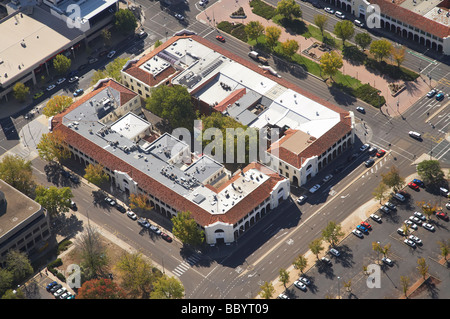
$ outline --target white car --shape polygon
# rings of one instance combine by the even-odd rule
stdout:
[[[177,13],[174,15],[178,20],[182,21],[186,18],[182,15]]]
[[[365,144],[360,147],[360,151],[363,152],[367,150],[370,146],[369,144]]]
[[[306,285],[303,283],[297,280],[297,281],[294,282],[294,286],[295,286],[300,289],[304,291],[306,291]]]
[[[106,197],[105,200],[110,206],[115,206],[116,204],[116,202],[112,199],[110,197]]]
[[[414,216],[422,220],[423,221],[427,220],[426,219],[426,217],[421,213],[416,211],[415,213],[414,211]]]
[[[136,214],[134,212],[130,211],[128,211],[127,214],[127,216],[133,220],[136,220],[137,218]]]
[[[381,217],[375,214],[371,214],[370,217],[370,218],[374,220],[374,221],[381,222]]]
[[[409,235],[408,238],[409,239],[415,242],[416,244],[421,245],[422,243],[422,242],[419,237],[413,235]]]
[[[313,194],[314,193],[321,188],[320,187],[320,186],[321,185],[318,184],[314,185],[311,189],[310,187],[309,192]]]
[[[78,76],[72,76],[74,77],[69,78],[68,82],[71,83],[75,82],[80,79],[79,78]]]
[[[304,195],[300,196],[297,200],[297,203],[300,204],[302,204],[306,201],[307,197],[306,195]]]
[[[421,225],[422,222],[421,221],[418,217],[414,216],[410,216],[409,219],[410,220],[413,222],[418,225]]]
[[[415,230],[419,229],[418,228],[416,224],[409,220],[406,220],[403,222],[411,228]]]
[[[279,295],[278,295],[277,299],[289,299],[289,298],[286,294],[282,293]]]
[[[449,190],[443,187],[440,187],[440,191],[442,195],[447,196],[448,196]]]
[[[201,6],[206,6],[204,5],[208,4],[209,1],[207,0],[202,0],[200,1],[199,2],[200,7]]]
[[[335,16],[341,19],[345,19],[345,15],[339,11],[336,11],[335,14]]]
[[[427,97],[431,98],[432,97],[437,93],[437,90],[435,89],[433,89],[427,93]]]
[[[158,227],[157,227],[153,225],[151,225],[150,228],[152,231],[159,235],[160,233],[161,235],[161,232]]]
[[[330,7],[326,7],[325,6],[324,11],[331,14],[334,14],[335,11],[331,8]]]
[[[305,277],[300,277],[298,280],[307,286],[309,286],[311,284],[310,280]]]
[[[107,57],[111,59],[116,53],[116,51],[110,51],[107,55]]]
[[[333,176],[334,175],[330,174],[326,176],[325,177],[323,180],[324,183],[330,180]]]
[[[62,288],[61,288],[54,293],[53,295],[56,297],[58,297],[66,292],[68,290],[64,287]]]
[[[409,239],[405,239],[404,242],[404,243],[413,248],[417,247],[416,246],[416,244],[414,243],[415,242]]]
[[[340,252],[336,249],[335,248],[331,248],[329,252],[336,257],[339,257],[340,256]]]
[[[430,231],[434,231],[435,230],[434,226],[428,223],[425,223],[421,226],[424,228]]]
[[[66,78],[61,78],[57,80],[56,84],[59,85],[65,82],[66,80]]]
[[[450,210],[450,203],[446,203],[446,208]]]
[[[362,232],[357,229],[354,229],[352,232],[353,234],[360,238],[363,238],[364,236]]]
[[[53,89],[57,86],[54,84],[49,85],[46,89],[48,91],[54,90]]]

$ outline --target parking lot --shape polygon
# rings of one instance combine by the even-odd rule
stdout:
[[[404,242],[406,238],[397,231],[416,212],[423,212],[417,203],[423,201],[442,206],[444,213],[449,213],[444,204],[448,201],[444,196],[429,193],[426,189],[422,188],[415,191],[406,186],[408,196],[404,202],[397,200],[391,200],[397,206],[397,210],[389,210],[389,214],[379,210],[375,213],[381,217],[381,221],[377,222],[370,218],[365,221],[370,224],[372,229],[363,234],[362,238],[351,233],[336,247],[339,252],[339,257],[327,252],[326,257],[331,260],[331,264],[317,260],[314,266],[303,276],[311,281],[305,290],[300,289],[293,285],[288,287],[285,293],[290,298],[313,298],[321,299],[329,297],[334,298],[400,298],[403,294],[400,276],[407,276],[410,280],[410,286],[422,278],[417,269],[417,259],[424,257],[429,268],[428,274],[432,276],[425,288],[417,292],[415,296],[425,294],[426,298],[450,298],[450,281],[448,277],[448,266],[444,263],[440,253],[438,242],[450,239],[448,226],[449,222],[433,215],[428,222],[434,226],[434,231],[430,231],[417,224],[417,230],[410,229],[410,234],[419,238],[423,244],[416,244],[412,248]],[[368,266],[380,264],[379,288],[370,288],[367,282],[369,276],[363,269]],[[373,244],[378,242],[381,247],[391,246],[386,256],[392,260],[391,266],[380,261],[384,255],[373,251]],[[328,247],[328,243],[324,242],[323,246]],[[346,287],[350,280],[350,288]],[[326,247],[324,251],[330,251]]]

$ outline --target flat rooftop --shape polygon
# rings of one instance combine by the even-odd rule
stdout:
[[[59,52],[65,47],[69,46],[73,40],[81,39],[82,35],[80,31],[76,29],[69,29],[64,22],[38,7],[34,7],[31,14],[17,13],[4,20],[0,24],[0,66],[0,86],[10,81],[15,81],[19,79],[25,70],[29,72],[40,64],[44,62]]]
[[[63,14],[67,16],[72,15],[72,10],[68,9],[69,6],[75,5],[79,8],[80,12],[80,19],[82,20],[86,19],[87,20],[101,12],[110,6],[118,2],[118,0],[77,0],[79,1],[73,0],[66,0],[61,2],[56,6],[52,7],[59,9],[61,14]]]
[[[30,198],[17,190],[2,180],[0,180],[0,190],[5,196],[7,203],[5,211],[5,206],[0,207],[0,237],[4,236],[7,233],[12,229],[19,225],[41,209],[40,205]]]
[[[398,4],[399,6],[421,15],[429,19],[442,24],[449,26],[450,24],[450,16],[448,8],[440,7],[438,6],[444,1],[440,0],[404,0]]]

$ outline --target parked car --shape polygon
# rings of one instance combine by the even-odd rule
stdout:
[[[55,84],[53,84],[49,85],[46,89],[47,91],[51,91],[57,86]]]
[[[43,96],[44,94],[44,92],[42,91],[37,92],[35,95],[34,93],[33,99],[36,100]]]
[[[223,36],[219,35],[215,37],[217,38],[216,39],[221,42],[225,42],[225,38]]]
[[[404,243],[413,248],[417,247],[416,246],[415,242],[409,239],[405,239],[404,242]]]
[[[325,183],[326,182],[330,180],[333,176],[332,174],[329,174],[325,176],[322,181]]]
[[[392,204],[394,203],[388,202],[383,205],[389,208],[389,209],[394,211],[397,210],[397,209],[396,205]]]
[[[372,228],[372,226],[368,223],[364,221],[359,224],[361,225],[369,230],[373,229]]]
[[[426,217],[420,212],[416,212],[418,211],[414,212],[414,216],[422,220],[423,221],[427,220],[426,219]]]
[[[422,222],[418,217],[414,216],[410,216],[409,219],[410,220],[416,224],[419,225],[423,224],[422,223]]]
[[[416,224],[409,220],[405,220],[404,223],[405,224],[409,226],[411,228],[415,230],[419,229],[418,228]]]
[[[363,28],[364,26],[364,24],[362,22],[358,20],[354,20],[354,24],[359,27]]]
[[[56,283],[58,282],[54,281],[50,283],[46,286],[46,290],[49,291],[55,286],[58,284]]]
[[[90,59],[89,59],[88,63],[89,61],[89,65],[90,64],[96,63],[98,60],[98,58],[92,58]]]
[[[52,294],[56,297],[58,297],[67,291],[68,290],[64,287],[61,288]]]
[[[162,231],[161,236],[165,241],[166,241],[170,243],[171,241],[172,243],[172,238],[167,234],[163,232]]]
[[[84,92],[84,90],[80,88],[76,90],[75,90],[73,94],[75,97],[82,95]]]
[[[357,230],[361,231],[361,232],[366,234],[368,233],[368,229],[361,225],[357,225],[356,228]]]
[[[321,260],[324,264],[329,265],[333,264],[332,263],[330,259],[326,257],[322,257]]]
[[[341,19],[345,19],[345,15],[341,12],[340,11],[336,11],[335,14],[335,16]]]
[[[450,202],[448,203],[446,203],[446,208],[450,210]]]
[[[127,216],[133,220],[136,220],[137,218],[136,214],[134,212],[130,211],[128,211],[127,214]]]
[[[115,207],[118,211],[122,213],[126,213],[126,208],[116,203]]]
[[[403,229],[404,228],[398,228],[397,231],[397,233],[403,236],[407,235],[406,234]]]
[[[286,294],[282,293],[278,295],[277,299],[289,299],[289,298]]]
[[[304,291],[306,291],[306,285],[298,280],[294,282],[294,286]]]
[[[145,31],[141,31],[138,35],[138,36],[140,39],[144,38],[148,35]]]
[[[359,150],[362,152],[363,152],[370,148],[369,144],[365,144],[361,146]]]
[[[377,153],[376,155],[378,158],[383,157],[386,153],[386,151],[382,149],[380,149]]]
[[[443,187],[440,187],[440,191],[441,195],[442,195],[447,197],[449,193],[449,190]]]
[[[176,16],[174,17],[181,21],[184,21],[185,19],[186,18],[182,15],[178,13],[177,13],[173,16]]]
[[[438,101],[442,101],[444,98],[444,94],[442,93],[438,93],[436,96],[436,100]]]
[[[324,11],[331,14],[334,14],[335,11],[331,8],[330,7],[326,7],[325,6]]]
[[[79,80],[79,77],[77,76],[72,76],[74,77],[70,77],[68,81],[69,83],[73,83]]]
[[[425,187],[424,182],[418,179],[413,179],[413,181],[411,181],[420,187],[423,187],[421,188]]]
[[[303,204],[307,199],[307,196],[305,195],[300,196],[297,200],[298,205],[299,204]]]
[[[384,213],[388,214],[390,213],[390,209],[386,206],[384,205],[380,207],[380,211],[384,212]]]
[[[80,181],[79,177],[73,174],[70,174],[69,178],[73,183],[78,184],[80,183]]]
[[[373,147],[371,147],[368,151],[369,154],[372,155],[376,154],[378,152],[377,148]]]
[[[160,229],[156,226],[155,225],[151,225],[150,228],[150,229],[158,235],[162,234],[161,233]]]
[[[313,194],[314,193],[321,187],[319,186],[321,185],[318,184],[314,185],[311,189],[310,187],[309,192]]]
[[[393,197],[401,202],[404,202],[406,200],[405,196],[401,195],[403,194],[397,193],[393,195]]]
[[[428,223],[423,223],[422,227],[425,229],[426,229],[433,232],[435,230],[434,226]]]
[[[298,279],[298,280],[307,286],[309,286],[311,284],[310,280],[305,277],[303,277],[303,276]]]
[[[204,5],[208,4],[209,0],[200,0],[199,3],[200,6],[206,6]]]
[[[412,182],[411,182],[409,183],[408,184],[408,185],[411,189],[416,190],[416,191],[420,189],[418,185]]]
[[[411,240],[418,245],[422,245],[422,242],[419,237],[418,237],[414,235],[409,235],[408,238],[409,239]]]
[[[371,214],[370,217],[371,218],[375,221],[379,223],[381,222],[381,217],[379,217],[379,216],[375,214]]]
[[[150,227],[150,223],[146,220],[143,218],[141,218],[137,221],[139,225],[145,228],[149,228]]]
[[[382,260],[382,262],[390,266],[394,265],[393,264],[393,261],[390,259],[386,257],[383,257]]]
[[[336,257],[339,257],[340,256],[340,252],[336,249],[335,248],[331,248],[329,252]]]
[[[113,199],[109,197],[105,197],[104,201],[105,200],[110,206],[115,206],[116,204],[116,203]]]
[[[352,232],[354,235],[360,238],[363,238],[364,237],[362,232],[360,230],[356,229],[355,228]]]
[[[448,214],[440,210],[437,210],[439,211],[435,211],[437,212],[435,213],[437,217],[442,219],[446,221],[450,220],[449,219],[448,215],[446,215]]]
[[[65,82],[66,80],[66,78],[61,78],[57,80],[56,84],[59,85]]]

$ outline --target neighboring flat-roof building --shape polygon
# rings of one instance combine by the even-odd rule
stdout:
[[[350,12],[362,21],[368,19],[367,8],[371,5],[377,5],[380,9],[380,27],[397,35],[420,44],[432,50],[442,53],[446,55],[450,55],[450,0],[357,0],[353,1],[347,0],[324,0],[340,8],[344,11]]]
[[[7,254],[9,250],[16,250],[26,253],[31,262],[48,246],[48,242],[51,234],[49,222],[49,217],[45,209],[39,204],[11,186],[2,180],[0,180],[0,265],[4,266]]]
[[[175,36],[139,60],[131,61],[122,69],[122,83],[145,98],[151,95],[151,88],[160,85],[181,85],[187,88],[200,112],[206,114],[217,112],[232,117],[246,126],[258,129],[279,129],[282,133],[290,129],[298,132],[294,141],[302,144],[290,146],[286,138],[281,137],[280,143],[270,149],[268,166],[289,179],[295,185],[303,185],[341,153],[354,143],[353,121],[353,113],[345,111],[329,102],[314,95],[253,63],[227,51],[220,46],[195,35],[188,34]]]
[[[52,131],[62,132],[72,154],[83,163],[101,164],[113,184],[125,193],[127,197],[131,194],[145,194],[156,211],[169,218],[173,217],[179,212],[190,211],[198,224],[205,232],[207,244],[213,244],[217,242],[231,243],[269,211],[277,207],[281,201],[288,198],[290,182],[276,172],[261,164],[253,163],[232,176],[221,164],[206,156],[192,154],[189,145],[175,137],[166,133],[155,139],[149,140],[141,134],[147,130],[149,123],[129,113],[124,113],[118,118],[104,119],[110,115],[98,116],[102,109],[102,103],[96,103],[104,100],[106,90],[112,86],[118,93],[109,97],[132,92],[124,87],[119,88],[117,83],[105,80],[97,85],[94,90],[74,103],[66,110],[52,119]],[[121,101],[117,101],[110,113],[118,114],[117,109],[123,106]],[[134,91],[134,98],[127,101],[132,104],[133,99],[141,99]]]

